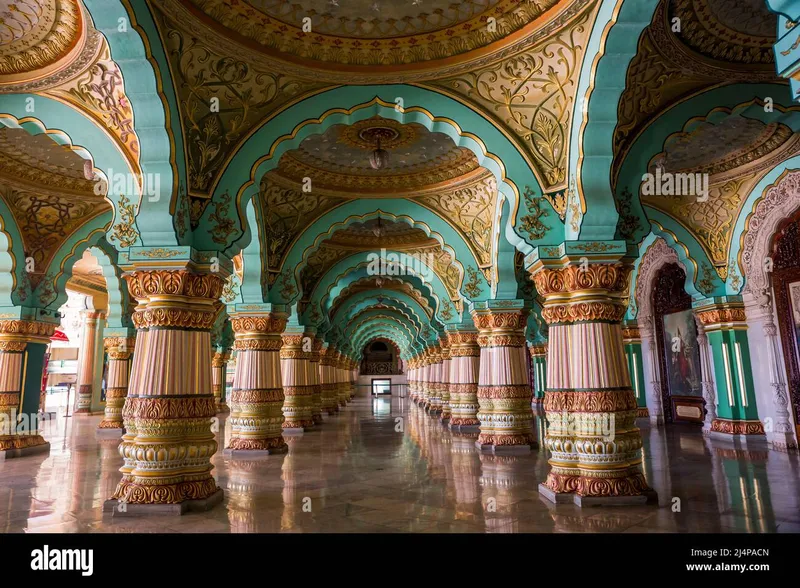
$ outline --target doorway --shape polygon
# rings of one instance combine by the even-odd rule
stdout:
[[[391,395],[391,379],[372,379],[371,383],[372,394],[377,396],[380,395]]]

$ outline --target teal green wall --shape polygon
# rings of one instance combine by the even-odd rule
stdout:
[[[714,367],[717,398],[718,403],[717,412],[718,417],[725,419],[738,420],[758,420],[758,415],[753,383],[751,367],[749,362],[750,354],[746,330],[735,330],[727,329],[711,331],[707,333],[712,352]],[[736,342],[740,345],[741,365],[736,352]],[[726,361],[722,354],[727,354],[728,374],[725,370]],[[731,394],[729,396],[728,383],[730,383]]]

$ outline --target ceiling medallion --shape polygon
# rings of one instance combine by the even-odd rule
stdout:
[[[388,150],[397,149],[411,144],[418,139],[418,130],[412,125],[403,124],[394,120],[380,117],[372,117],[345,127],[340,136],[339,141],[352,147],[358,147],[365,150],[375,150],[377,139],[381,141],[381,148]]]

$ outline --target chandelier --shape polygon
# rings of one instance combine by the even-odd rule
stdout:
[[[371,167],[376,170],[384,169],[389,164],[389,152],[381,147],[381,142],[391,141],[397,139],[399,135],[398,131],[392,128],[386,127],[369,127],[361,131],[359,135],[362,140],[375,145],[369,156],[369,162]]]

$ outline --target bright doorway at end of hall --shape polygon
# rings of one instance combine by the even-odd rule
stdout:
[[[371,391],[373,395],[378,395],[391,394],[391,379],[372,379]]]

